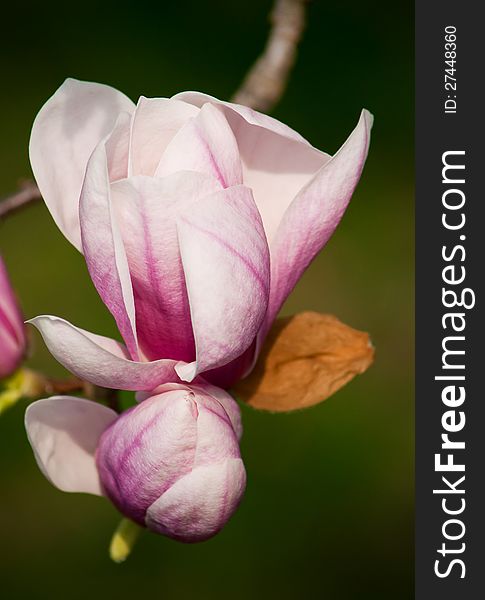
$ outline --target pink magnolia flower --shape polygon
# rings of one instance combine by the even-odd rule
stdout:
[[[26,341],[22,316],[9,280],[7,271],[4,263],[0,255],[0,379],[7,377],[14,372],[19,365],[24,355],[26,347]]]
[[[26,411],[26,429],[40,469],[51,482],[63,491],[88,493],[107,496],[122,513],[137,523],[153,531],[184,542],[202,541],[216,534],[225,524],[237,508],[245,488],[246,476],[238,445],[242,430],[239,407],[226,392],[209,385],[165,384],[153,395],[121,415],[97,403],[74,397],[54,397],[33,403]]]
[[[84,255],[95,287],[114,317],[126,345],[88,333],[56,317],[42,316],[33,320],[54,356],[77,376],[106,387],[146,391],[177,377],[189,382],[202,373],[211,382],[226,388],[251,370],[270,325],[301,275],[338,226],[361,173],[367,155],[372,116],[363,110],[356,128],[334,157],[316,149],[289,127],[263,114],[195,92],[183,92],[171,98],[140,98],[136,107],[125,95],[107,86],[68,79],[40,111],[33,126],[29,153],[35,177],[48,207],[62,232]]]

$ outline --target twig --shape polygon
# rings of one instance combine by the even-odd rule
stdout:
[[[87,382],[83,382],[85,395],[91,400],[103,403],[116,412],[121,414],[122,410],[120,405],[119,390],[109,388],[105,388],[94,385]]]
[[[118,413],[122,412],[119,400],[119,394],[118,390],[107,388],[103,388],[90,383],[73,376],[68,379],[62,380],[51,379],[42,375],[37,373],[38,381],[43,383],[42,395],[37,389],[37,396],[44,395],[62,395],[72,393],[82,393],[83,396],[91,400],[102,403],[106,405]]]
[[[68,379],[62,380],[57,380],[53,379],[45,378],[45,383],[44,387],[46,395],[52,395],[57,394],[62,395],[71,393],[82,392],[86,392],[86,387],[85,382],[76,377],[73,377]]]
[[[296,60],[297,48],[305,27],[306,7],[308,0],[276,0],[270,16],[270,21],[272,26],[265,49],[245,78],[241,86],[233,96],[232,101],[268,113],[278,102],[286,89],[290,72]]]
[[[5,198],[0,201],[0,220],[4,219],[8,216],[33,203],[41,199],[41,194],[36,184],[32,181],[25,181],[20,190],[12,195]]]
[[[118,391],[97,386],[74,376],[61,380],[51,378],[39,372],[24,368],[20,368],[11,376],[1,382],[0,391],[0,414],[5,407],[4,390],[14,397],[7,397],[7,406],[23,397],[30,401],[54,395],[63,395],[75,393],[80,393],[85,397],[91,400],[104,403],[117,412],[121,413]]]

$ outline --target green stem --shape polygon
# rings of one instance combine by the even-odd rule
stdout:
[[[143,528],[138,525],[129,519],[123,518],[114,533],[110,545],[109,551],[110,557],[114,562],[119,563],[124,562],[130,554]]]
[[[0,392],[0,415],[22,398],[22,394],[18,390],[12,389],[8,389]]]

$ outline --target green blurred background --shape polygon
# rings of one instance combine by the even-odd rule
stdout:
[[[109,562],[106,548],[119,516],[107,502],[90,496],[64,494],[51,487],[36,467],[23,430],[23,406],[18,406],[0,419],[0,593],[3,598],[61,599],[156,597],[161,598],[255,598],[396,599],[413,597],[413,241],[413,5],[409,0],[394,2],[343,0],[339,2],[314,2],[309,9],[309,24],[287,93],[274,113],[320,148],[333,153],[352,130],[363,105],[376,115],[368,163],[349,209],[335,236],[306,273],[283,309],[286,314],[308,309],[333,313],[350,325],[370,332],[377,350],[375,366],[318,407],[294,414],[270,415],[243,408],[245,428],[242,449],[249,477],[246,496],[238,512],[222,533],[207,543],[189,546],[146,533],[128,561],[120,567]],[[15,190],[19,179],[31,176],[27,151],[30,126],[39,108],[67,76],[112,84],[136,100],[139,95],[168,96],[185,89],[195,89],[228,99],[265,43],[270,1],[98,2],[81,2],[17,3],[3,19],[0,64],[2,75],[0,157],[0,196]],[[0,225],[0,245],[28,318],[45,312],[60,315],[85,329],[116,336],[114,324],[90,283],[82,257],[61,237],[44,206],[38,205]],[[36,336],[31,365],[57,375],[64,374]]]

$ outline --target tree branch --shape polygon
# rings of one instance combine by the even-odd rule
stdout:
[[[28,180],[22,184],[21,189],[12,195],[6,197],[0,201],[0,221],[4,219],[8,216],[33,203],[41,199],[41,194],[36,184],[32,181]]]
[[[297,47],[304,30],[306,18],[306,6],[309,0],[276,0],[270,16],[271,28],[268,40],[265,49],[245,78],[241,86],[233,96],[232,101],[267,113],[275,106],[282,96],[286,88],[291,70],[296,60],[297,52]]]
[[[75,376],[60,380],[51,378],[37,371],[25,368],[20,368],[11,376],[1,382],[0,391],[0,414],[2,411],[2,404],[1,400],[3,389],[16,393],[15,399],[25,398],[31,401],[54,395],[82,394],[84,397],[94,401],[103,403],[119,413],[121,412],[118,390],[109,389],[100,387],[83,380]]]

